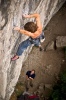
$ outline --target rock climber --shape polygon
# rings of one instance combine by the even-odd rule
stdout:
[[[24,29],[18,28],[20,27],[15,27],[14,30],[15,30],[21,33],[21,34],[25,34],[25,35],[29,36],[29,38],[21,43],[20,44],[17,51],[15,56],[10,59],[13,61],[19,58],[19,56],[21,56],[23,52],[27,47],[32,45],[33,44],[35,45],[33,46],[38,46],[40,49],[41,52],[43,50],[41,45],[40,42],[42,38],[44,40],[45,39],[42,31],[42,25],[40,20],[40,16],[37,12],[36,14],[26,15],[24,13],[23,17],[26,18],[35,18],[35,22],[28,22],[24,25]]]
[[[29,71],[26,72],[26,79],[25,84],[26,82],[25,86],[26,84],[26,89],[28,92],[28,90],[30,86],[33,87],[33,81],[36,75],[35,72],[34,68],[33,70]]]

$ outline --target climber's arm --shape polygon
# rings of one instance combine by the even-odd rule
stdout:
[[[29,77],[29,79],[33,80],[33,78]]]
[[[18,28],[20,27],[16,27],[13,29],[18,31],[22,34],[24,34],[33,38],[34,38],[38,37],[41,33],[40,34],[40,30],[33,33],[25,30],[23,29]]]
[[[30,18],[34,17],[37,18],[39,14],[37,13],[33,14],[31,14],[29,15],[23,14],[22,16],[25,18]]]
[[[32,33],[23,29],[18,28],[20,27],[15,27],[14,30],[16,30],[20,32],[22,34],[26,34],[24,35],[31,36],[33,39],[35,37],[34,33]]]

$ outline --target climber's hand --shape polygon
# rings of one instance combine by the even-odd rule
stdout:
[[[19,27],[14,27],[13,29],[17,31],[21,30],[20,29]]]
[[[25,18],[30,18],[30,15],[23,14],[22,16]]]

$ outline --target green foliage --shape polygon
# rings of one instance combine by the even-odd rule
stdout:
[[[25,88],[23,83],[22,82],[18,82],[20,83],[17,83],[16,87],[14,93],[15,91],[16,96],[17,96],[21,95],[24,91]]]
[[[54,85],[53,89],[52,93],[50,97],[52,98],[48,100],[66,100],[66,71],[62,73],[61,74],[59,77],[59,81],[58,79],[57,84],[55,84],[55,87]]]
[[[59,76],[61,81],[64,83],[66,83],[66,71],[60,74],[62,75]]]
[[[22,91],[20,90],[15,90],[16,95],[18,96],[22,94]]]

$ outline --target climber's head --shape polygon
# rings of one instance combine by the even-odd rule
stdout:
[[[31,72],[31,74],[34,74],[35,72],[34,68]]]
[[[37,25],[33,22],[28,22],[24,25],[24,29],[30,32],[35,33],[33,32],[37,31]]]

